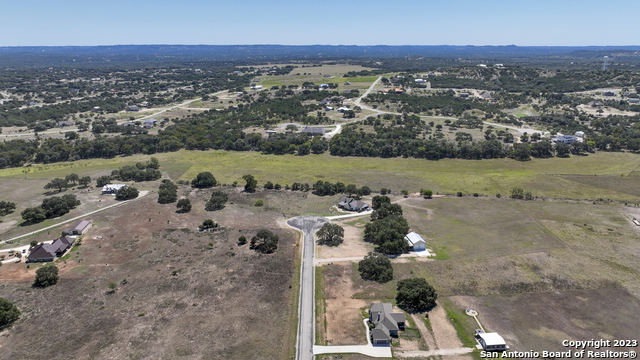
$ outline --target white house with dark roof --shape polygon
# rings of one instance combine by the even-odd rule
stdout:
[[[404,330],[405,326],[405,314],[402,312],[394,312],[391,303],[374,303],[370,305],[369,316],[369,322],[375,325],[374,329],[370,333],[372,345],[390,345],[392,337],[398,337],[398,330]]]

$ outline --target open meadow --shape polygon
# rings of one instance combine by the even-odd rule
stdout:
[[[397,193],[402,190],[417,191],[422,188],[432,190],[436,193],[452,194],[460,191],[465,194],[497,195],[507,196],[515,185],[532,192],[534,196],[573,199],[596,199],[627,200],[633,203],[640,202],[640,197],[628,191],[634,180],[625,179],[631,174],[635,178],[635,170],[640,164],[640,156],[636,154],[599,152],[585,156],[575,156],[568,158],[534,159],[525,163],[509,159],[470,160],[448,159],[433,161],[421,159],[348,157],[335,157],[328,154],[303,156],[287,155],[265,155],[253,152],[201,151],[180,150],[176,152],[153,154],[166,167],[172,166],[170,177],[175,180],[190,180],[203,171],[211,171],[221,183],[231,184],[234,180],[243,185],[241,177],[246,174],[254,175],[261,186],[266,180],[283,185],[296,182],[313,184],[319,180],[367,185],[375,190],[385,187]],[[108,159],[95,159],[0,170],[0,179],[26,179],[41,178],[50,179],[70,173],[109,171],[124,165],[148,160],[150,156],[143,155]],[[587,182],[568,175],[596,175],[597,179]]]
[[[54,263],[60,268],[60,283],[44,289],[31,287],[38,264],[6,264],[0,268],[0,295],[16,304],[23,311],[20,320],[0,338],[1,358],[59,359],[78,358],[109,359],[175,358],[240,359],[279,359],[290,358],[294,352],[297,317],[297,301],[298,233],[281,227],[282,210],[268,200],[266,208],[253,206],[257,197],[269,199],[264,192],[245,194],[234,188],[226,188],[230,200],[222,211],[206,212],[203,207],[212,190],[195,190],[181,185],[178,196],[190,198],[194,209],[189,213],[176,213],[175,204],[158,204],[156,194],[89,216],[94,225],[84,237],[82,244]],[[237,241],[240,236],[252,237],[261,228],[268,229],[279,235],[278,250],[272,254],[260,254]],[[222,228],[212,232],[199,232],[196,227],[205,219],[214,219]],[[33,347],[34,342],[55,343],[53,347]],[[63,325],[65,336],[49,329]]]

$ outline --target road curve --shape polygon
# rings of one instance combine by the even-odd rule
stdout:
[[[314,315],[315,307],[315,298],[314,294],[315,284],[314,263],[313,265],[314,253],[314,233],[324,224],[330,221],[326,218],[314,216],[300,216],[288,220],[287,224],[292,227],[299,229],[303,232],[302,250],[301,273],[300,281],[299,318],[296,349],[296,360],[313,360],[313,346],[315,342],[314,330],[315,324],[315,319]]]

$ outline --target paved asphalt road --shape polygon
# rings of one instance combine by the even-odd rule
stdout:
[[[323,224],[328,222],[327,218],[312,216],[298,216],[287,221],[288,225],[303,231],[303,248],[300,291],[297,351],[296,360],[309,360],[313,359],[313,346],[315,341],[314,330],[315,321],[314,316],[315,305],[314,300],[314,294],[315,280],[313,258],[314,260],[314,234]]]

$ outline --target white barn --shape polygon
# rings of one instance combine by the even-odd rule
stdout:
[[[427,251],[426,248],[426,243],[419,234],[415,233],[416,232],[412,232],[405,236],[405,238],[409,246],[410,246],[413,251]]]
[[[504,339],[497,333],[482,333],[478,334],[478,339],[484,351],[504,351],[509,348],[506,344]]]

